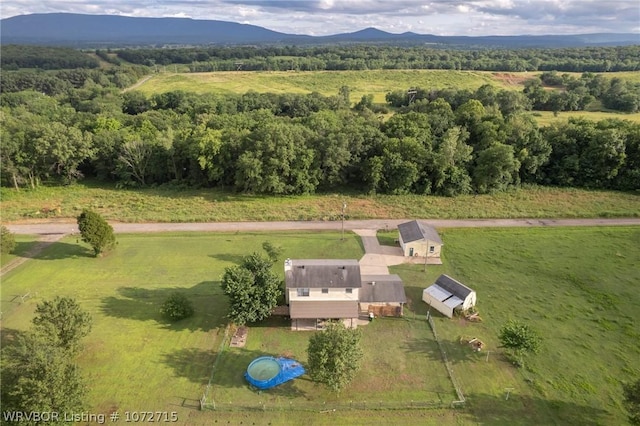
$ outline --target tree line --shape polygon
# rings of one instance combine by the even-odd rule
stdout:
[[[640,69],[640,46],[526,49],[447,49],[421,46],[417,47],[405,47],[377,45],[349,45],[345,46],[318,46],[314,47],[286,46],[201,47],[162,49],[128,49],[114,50],[118,58],[131,63],[148,66],[178,64],[189,64],[190,72],[234,71],[239,68],[249,71],[284,71],[288,70],[305,71],[334,70],[411,69],[441,69],[464,70],[505,71],[517,72],[527,71],[600,72],[635,71]]]
[[[239,69],[250,71],[289,71],[408,69],[431,69],[505,71],[515,72],[528,71],[599,72],[634,71],[640,70],[640,46],[608,47],[500,49],[459,49],[417,46],[359,45],[312,46],[218,46],[173,48],[97,49],[93,51],[84,51],[68,48],[21,45],[3,45],[0,66],[4,72],[21,69],[54,70],[80,68],[97,69],[100,65],[98,58],[113,65],[126,63],[151,67],[178,64],[188,65],[191,72],[232,71]]]
[[[606,108],[619,111],[634,113],[640,109],[640,83],[636,83],[617,77],[609,79],[600,74],[584,73],[579,77],[552,71],[544,72],[538,76],[532,76],[524,82],[524,90],[520,93],[510,90],[500,90],[490,85],[484,85],[476,91],[452,89],[428,89],[415,87],[410,90],[397,90],[387,93],[386,100],[392,107],[419,110],[423,102],[429,102],[441,97],[455,108],[470,99],[478,99],[486,106],[497,105],[505,115],[517,110],[552,111],[556,113],[563,111],[584,111],[594,102],[599,102]]]
[[[520,103],[525,96],[514,92],[492,92],[493,88],[481,86],[471,97],[422,99],[403,108],[389,118],[375,114],[371,96],[365,96],[357,103],[351,102],[348,86],[334,96],[290,94],[263,94],[251,92],[240,95],[198,94],[175,91],[146,96],[137,91],[100,93],[86,87],[55,98],[36,92],[3,93],[1,97],[2,113],[1,177],[3,186],[34,187],[45,181],[67,183],[86,176],[128,187],[166,184],[221,188],[241,192],[265,194],[301,194],[346,187],[370,193],[455,195],[498,191],[525,183],[629,190],[640,187],[640,125],[620,120],[590,121],[576,118],[541,128]]]

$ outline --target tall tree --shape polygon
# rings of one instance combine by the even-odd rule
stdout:
[[[277,304],[279,298],[282,294],[281,282],[271,269],[273,265],[271,260],[256,253],[245,257],[240,265],[226,268],[222,280],[222,288],[224,292],[230,299],[230,305],[229,318],[238,325],[260,321],[270,316],[272,310]]]
[[[327,386],[334,391],[338,392],[345,388],[353,379],[360,368],[360,364],[363,354],[360,344],[361,335],[358,330],[347,329],[342,322],[330,322],[322,332],[313,334],[309,340],[307,351],[308,357],[308,369],[312,379]]]
[[[116,241],[113,229],[99,214],[88,209],[85,209],[77,218],[78,227],[83,241],[91,245],[96,256],[98,256],[111,249],[115,246]]]
[[[516,181],[520,165],[518,161],[514,156],[513,147],[511,146],[499,143],[492,146],[480,152],[476,160],[476,165],[473,172],[474,182],[478,192],[483,193],[504,190],[508,186]]]
[[[92,322],[91,315],[87,312],[81,309],[80,305],[72,298],[56,296],[52,301],[45,301],[37,305],[35,312],[36,315],[32,321],[34,325],[34,329],[43,335],[53,339],[54,343],[71,353],[78,352],[80,345],[80,340],[91,332]]]
[[[18,335],[13,343],[3,348],[2,365],[2,391],[3,412],[10,411],[18,411],[35,413],[54,412],[62,413],[80,412],[84,408],[83,397],[86,393],[86,388],[78,370],[68,352],[62,346],[55,344],[55,336],[46,336],[38,332],[28,332]],[[22,424],[43,424],[36,420]]]

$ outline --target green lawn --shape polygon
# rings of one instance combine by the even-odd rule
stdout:
[[[75,297],[94,317],[94,327],[79,362],[91,388],[87,398],[92,412],[136,410],[178,411],[181,424],[242,423],[254,424],[370,424],[372,418],[391,424],[624,424],[625,418],[621,403],[620,381],[640,377],[637,320],[640,249],[640,227],[596,228],[442,229],[444,266],[401,265],[390,269],[404,279],[409,300],[406,319],[381,319],[361,328],[366,355],[358,378],[337,398],[303,377],[273,391],[253,392],[241,377],[250,359],[263,354],[290,355],[304,362],[308,332],[292,332],[277,318],[250,328],[246,348],[225,350],[214,373],[211,395],[222,411],[199,411],[195,408],[208,382],[225,323],[226,302],[218,283],[224,267],[236,263],[244,253],[259,249],[265,239],[283,246],[283,257],[360,258],[362,247],[353,234],[340,243],[340,233],[268,233],[119,235],[117,250],[104,258],[92,258],[87,247],[68,237],[2,278],[3,340],[28,327],[36,302],[59,295]],[[411,405],[411,401],[450,401],[455,397],[424,317],[426,309],[420,294],[440,273],[448,273],[477,290],[482,324],[435,316],[437,331],[468,402],[467,408],[416,410],[362,410],[384,407],[384,403]],[[498,346],[496,336],[501,325],[512,317],[526,322],[540,332],[544,340],[542,353],[528,358],[525,369],[515,369]],[[158,314],[159,305],[173,289],[181,289],[195,302],[196,316],[182,322],[168,325]],[[474,353],[460,342],[461,338],[480,337],[489,352]],[[38,295],[19,305],[10,296],[30,291]],[[277,411],[288,405],[308,412]]]
[[[547,218],[640,217],[640,199],[638,194],[609,191],[594,191],[571,188],[532,187],[512,190],[491,195],[446,197],[415,195],[363,195],[350,192],[321,194],[302,196],[260,196],[230,193],[215,189],[185,189],[170,187],[135,189],[118,189],[112,186],[86,181],[71,186],[40,187],[34,190],[23,190],[18,192],[11,188],[0,188],[3,221],[7,222],[36,219],[75,219],[84,208],[91,208],[110,220],[126,222],[183,222],[238,221],[319,220],[339,220],[343,201],[348,204],[347,217],[353,219],[437,218],[442,219],[477,218]]]
[[[336,395],[313,382],[306,376],[269,391],[260,392],[250,389],[241,374],[252,359],[264,355],[293,357],[303,363],[307,361],[306,349],[311,332],[291,331],[289,321],[275,320],[250,328],[245,348],[230,348],[223,355],[214,375],[212,397],[218,410],[251,410],[260,404],[271,410],[293,407],[298,410],[317,411],[325,409],[372,408],[398,408],[415,406],[428,407],[446,405],[455,399],[455,394],[440,357],[436,343],[424,318],[415,318],[410,314],[404,319],[386,318],[380,319],[359,328],[363,336],[362,345],[365,355],[362,361],[362,367],[354,381],[342,394]]]
[[[16,244],[15,248],[12,253],[4,253],[0,254],[0,266],[3,266],[10,262],[17,257],[25,256],[37,243],[37,237],[32,235],[26,235],[14,234]]]
[[[640,338],[636,317],[640,299],[637,292],[640,279],[640,227],[629,228],[487,229],[447,230],[441,233],[444,241],[444,267],[428,267],[426,278],[421,266],[399,266],[390,269],[403,277],[413,300],[419,297],[425,281],[430,284],[441,271],[447,271],[477,291],[479,310],[484,321],[479,324],[437,316],[436,325],[469,402],[468,420],[489,424],[512,424],[516,417],[521,424],[624,424],[625,418],[621,403],[621,381],[640,377],[640,348],[637,343]],[[541,334],[544,340],[542,352],[528,359],[524,370],[516,370],[510,365],[501,350],[496,337],[500,328],[509,319],[518,319],[529,324]],[[477,337],[485,342],[490,353],[488,362],[485,353],[475,354],[459,342],[461,338]],[[509,401],[505,400],[507,387],[513,389]],[[420,302],[418,312],[425,313],[426,305]]]
[[[119,235],[117,249],[104,258],[91,257],[89,248],[70,237],[55,243],[38,256],[7,274],[2,280],[2,325],[4,338],[29,327],[35,305],[41,301],[59,295],[74,297],[94,318],[93,332],[86,338],[80,363],[90,389],[87,399],[94,412],[108,413],[113,410],[177,410],[181,419],[192,416],[209,378],[214,357],[224,331],[227,301],[220,288],[219,279],[226,267],[237,263],[244,254],[261,249],[262,241],[269,240],[284,247],[283,257],[305,252],[311,257],[359,258],[363,253],[357,236],[349,236],[345,242],[340,241],[340,234],[324,233],[269,234],[240,233],[236,234],[171,234]],[[174,324],[165,322],[158,313],[161,303],[173,290],[182,290],[195,304],[196,316]],[[21,304],[12,297],[28,291],[38,295]],[[282,274],[279,264],[276,269]]]

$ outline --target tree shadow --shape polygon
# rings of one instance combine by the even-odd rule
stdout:
[[[474,352],[468,344],[447,340],[440,339],[440,342],[447,356],[447,360],[452,364],[466,362],[476,362],[482,360],[484,356],[482,352]],[[438,344],[435,340],[419,339],[408,340],[404,345],[404,349],[408,351],[423,354],[435,361],[442,361],[443,359]]]
[[[218,354],[214,351],[195,349],[181,349],[163,355],[163,362],[173,369],[175,375],[188,379],[190,382],[205,386],[209,383],[209,379],[213,377],[211,384],[222,397],[226,389],[243,388],[263,397],[272,398],[296,398],[303,397],[307,394],[296,386],[296,380],[307,378],[303,376],[266,390],[260,390],[254,387],[246,380],[244,375],[250,363],[258,357],[270,355],[259,351],[250,350],[243,348],[232,348],[226,347],[218,359]],[[242,404],[242,402],[233,400],[233,404]],[[224,403],[224,398],[219,402]]]
[[[278,354],[269,354],[259,351],[251,350],[244,348],[226,348],[219,359],[213,374],[213,386],[225,388],[246,388],[259,395],[267,395],[273,398],[279,397],[288,398],[296,398],[303,397],[307,394],[296,386],[296,380],[303,380],[308,379],[305,375],[267,390],[260,390],[254,387],[247,382],[244,376],[250,363],[257,358],[263,356],[271,356],[278,357]]]
[[[501,395],[473,394],[466,395],[468,412],[474,423],[490,425],[537,425],[548,424],[593,426],[605,424],[611,424],[615,420],[608,411],[589,405],[583,405],[569,401],[549,400],[535,396],[519,395],[517,389],[511,389],[507,400],[507,391]]]
[[[160,288],[123,287],[118,289],[119,297],[110,296],[102,299],[102,311],[107,315],[113,317],[143,321],[155,321],[163,325],[166,329],[179,331],[187,329],[194,331],[208,331],[222,327],[226,324],[227,304],[226,296],[222,294],[219,281],[204,281],[190,288],[178,287]],[[175,292],[179,292],[183,294],[192,302],[195,312],[193,316],[182,320],[172,322],[164,318],[161,314],[161,306],[168,297]]]
[[[217,254],[213,254],[208,256],[211,258],[216,259],[224,262],[228,262],[237,265],[241,264],[245,256],[245,255],[226,253],[219,253]]]
[[[191,382],[203,385],[207,385],[216,356],[216,352],[193,348],[183,348],[170,353],[163,354],[163,362],[172,368],[176,376],[187,378]]]
[[[14,248],[12,252],[16,257],[29,257],[29,252],[39,245],[41,242],[37,240],[31,241],[17,241]]]
[[[77,244],[73,244],[62,242],[54,242],[39,253],[32,257],[42,260],[58,260],[63,259],[86,258],[94,258],[95,254],[93,250],[86,246],[79,243]]]
[[[54,260],[80,258],[95,257],[93,251],[87,247],[80,244],[72,244],[58,241],[54,242],[35,241],[31,242],[17,242],[16,247],[14,251],[17,257],[28,258],[43,260]],[[38,246],[42,246],[41,250],[37,249]]]

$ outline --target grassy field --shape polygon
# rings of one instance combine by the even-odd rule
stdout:
[[[385,103],[385,94],[395,90],[405,90],[411,87],[442,89],[449,88],[474,90],[487,83],[501,89],[522,90],[525,81],[542,73],[435,70],[368,70],[362,71],[275,72],[254,72],[162,73],[156,74],[140,85],[136,85],[136,89],[148,95],[175,90],[198,93],[245,93],[250,90],[259,92],[284,93],[306,93],[317,92],[327,96],[337,94],[341,86],[349,86],[351,90],[351,100],[356,103],[364,95],[373,94],[375,103]],[[582,117],[592,120],[599,120],[609,118],[617,118],[640,122],[640,113],[629,114],[599,111],[584,111],[564,112],[555,117],[552,112],[535,112],[534,116],[540,125],[546,125],[558,120],[566,120],[570,117]],[[619,73],[600,73],[607,78],[620,78],[634,82],[640,82],[640,72],[621,72]],[[580,73],[566,73],[579,78]]]
[[[188,73],[163,73],[157,74],[136,89],[148,95],[175,90],[180,90],[196,93],[244,93],[250,90],[275,93],[306,93],[317,92],[327,96],[336,95],[342,86],[349,86],[351,91],[351,101],[356,102],[365,94],[374,94],[374,102],[385,103],[385,93],[396,90],[406,90],[411,87],[432,88],[442,89],[446,88],[467,89],[474,90],[485,84],[491,84],[501,88],[510,86],[502,80],[494,78],[493,74],[488,72],[431,70],[371,70],[369,71],[329,71],[307,72],[242,72]]]
[[[110,220],[126,222],[150,222],[263,221],[286,220],[339,220],[343,200],[347,203],[347,218],[354,219],[381,218],[433,218],[448,219],[471,218],[549,218],[640,217],[640,194],[629,193],[540,187],[518,189],[493,195],[461,196],[455,198],[413,195],[382,195],[372,196],[344,193],[276,197],[235,194],[214,189],[183,189],[168,187],[137,189],[115,189],[114,187],[84,182],[70,186],[45,187],[17,192],[10,188],[0,188],[2,216],[4,222],[44,219],[75,219],[84,208],[91,208]]]
[[[640,349],[637,344],[640,337],[635,314],[640,300],[637,291],[640,280],[640,228],[604,228],[449,230],[440,233],[444,241],[445,267],[430,267],[425,275],[421,266],[399,266],[390,269],[404,278],[411,299],[418,299],[424,282],[430,283],[443,269],[452,272],[454,276],[477,291],[479,310],[484,321],[478,324],[442,317],[436,318],[437,327],[469,402],[469,420],[487,424],[512,424],[515,417],[523,424],[624,424],[625,418],[621,403],[621,381],[640,377]],[[508,319],[520,319],[540,332],[544,340],[542,352],[528,359],[524,370],[512,369],[498,346],[497,336],[499,329]],[[480,337],[491,352],[487,363],[487,353],[476,354],[460,343],[460,338]],[[504,400],[507,387],[512,389],[509,401]],[[418,314],[426,311],[425,304],[418,304]]]
[[[0,267],[5,265],[17,257],[23,256],[31,249],[37,244],[37,236],[28,235],[14,234],[14,237],[16,242],[16,246],[14,250],[11,254],[5,253],[0,254]]]
[[[634,113],[624,113],[609,111],[571,111],[561,112],[555,115],[550,111],[536,111],[533,114],[537,122],[541,126],[546,126],[555,122],[566,122],[570,118],[574,117],[579,118],[583,118],[594,121],[598,121],[608,119],[613,119],[628,120],[636,123],[640,123],[640,112]]]
[[[297,410],[318,411],[328,409],[408,407],[413,406],[429,407],[442,404],[446,405],[455,399],[455,393],[440,359],[437,346],[425,321],[416,319],[409,315],[407,319],[380,319],[360,328],[363,334],[362,346],[365,352],[361,369],[351,386],[342,394],[337,395],[314,383],[306,376],[267,392],[256,392],[247,386],[241,374],[252,360],[261,355],[281,355],[291,357],[304,363],[307,359],[306,349],[311,332],[290,331],[290,321],[274,320],[250,329],[246,348],[229,348],[224,354],[214,374],[212,398],[218,410],[250,410],[259,407],[274,410],[293,408]]]
[[[196,408],[210,376],[211,367],[224,330],[227,298],[221,292],[219,279],[225,268],[238,262],[242,255],[260,249],[262,241],[269,240],[284,247],[285,255],[304,252],[313,257],[361,257],[362,251],[359,239],[351,235],[342,243],[339,234],[243,234],[205,234],[119,235],[117,250],[103,258],[91,258],[89,248],[72,238],[67,238],[52,245],[41,254],[3,277],[1,302],[3,339],[9,339],[15,333],[28,328],[35,304],[58,295],[74,297],[92,315],[94,322],[92,333],[86,339],[80,363],[90,389],[87,399],[92,412],[108,413],[114,410],[178,411],[182,424],[208,424],[213,413],[200,422]],[[166,297],[174,290],[183,291],[194,303],[197,314],[191,318],[172,325],[161,318],[158,309]],[[21,304],[13,297],[30,292],[34,297]]]
[[[397,424],[513,424],[516,418],[519,424],[623,424],[620,381],[640,376],[636,311],[640,301],[636,287],[640,279],[640,229],[636,227],[602,228],[450,229],[440,231],[445,244],[443,266],[403,265],[391,268],[403,278],[409,299],[406,320],[377,320],[362,328],[367,354],[357,380],[339,400],[303,377],[273,392],[253,393],[240,378],[248,361],[263,353],[291,355],[304,362],[307,332],[291,332],[278,319],[250,328],[246,348],[225,351],[214,375],[212,395],[218,404],[227,404],[224,411],[197,411],[198,401],[207,383],[223,331],[226,303],[218,282],[224,267],[236,263],[244,253],[259,249],[263,240],[275,241],[284,248],[283,257],[305,252],[305,257],[359,258],[363,253],[359,240],[351,234],[343,244],[336,233],[306,233],[172,234],[120,235],[117,250],[105,258],[92,258],[87,248],[70,237],[49,247],[45,252],[3,277],[2,306],[3,340],[28,327],[36,302],[58,295],[74,296],[94,317],[94,327],[80,361],[91,390],[88,397],[93,412],[136,410],[177,410],[181,424],[239,423],[272,424],[365,424],[374,419]],[[383,401],[403,403],[421,400],[447,400],[454,397],[424,317],[426,306],[421,300],[421,291],[441,273],[451,274],[478,291],[478,306],[484,322],[472,324],[435,315],[438,333],[469,403],[466,409],[401,410],[363,411],[362,407],[374,408]],[[524,320],[540,332],[544,340],[542,353],[528,359],[525,370],[513,368],[498,346],[496,336],[501,325],[510,317]],[[172,290],[181,289],[195,302],[195,317],[172,325],[159,317],[159,304]],[[491,352],[473,353],[459,338],[479,337]],[[31,291],[38,295],[22,304],[12,301],[13,295]],[[271,409],[288,405],[313,411],[296,414]],[[390,244],[393,234],[385,234],[381,240]],[[342,407],[337,412],[329,411],[332,405]],[[506,389],[511,389],[509,399],[505,401]],[[344,409],[347,402],[357,409]]]

